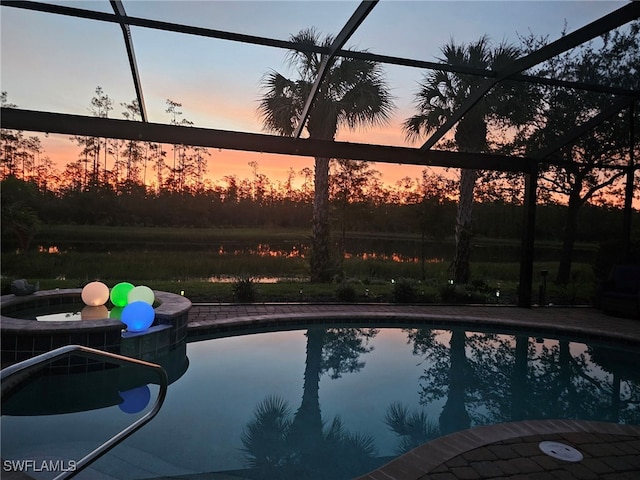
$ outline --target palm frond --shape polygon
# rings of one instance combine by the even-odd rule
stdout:
[[[259,101],[257,110],[262,120],[263,125],[267,130],[276,132],[283,135],[291,135],[296,127],[296,123],[302,109],[310,87],[307,82],[297,81],[293,81],[285,77],[277,72],[273,71],[266,74],[262,79],[261,86],[264,92],[263,96]]]
[[[491,68],[498,71],[502,70],[511,64],[521,56],[521,51],[519,47],[502,41],[494,50],[491,55]]]
[[[287,444],[286,438],[291,425],[291,410],[287,402],[279,396],[269,396],[257,406],[254,415],[254,419],[248,423],[241,435],[242,448],[248,464],[253,467],[279,466],[291,455],[290,449]]]
[[[370,435],[359,433],[352,434],[347,432],[343,439],[343,450],[349,453],[351,458],[357,458],[362,457],[369,458],[377,456],[377,449],[375,446],[374,438]]]
[[[340,417],[336,416],[332,421],[328,429],[324,432],[324,436],[327,441],[332,442],[336,442],[340,441],[344,434],[344,426]]]
[[[323,55],[307,50],[293,50],[288,53],[287,59],[290,66],[296,68],[301,78],[307,81],[313,81],[317,75],[323,59]],[[296,34],[290,37],[290,41],[305,46],[314,46],[330,47],[333,42],[333,36],[325,36],[324,40],[315,28],[311,27],[303,30]]]
[[[340,417],[336,416],[329,427],[324,434],[326,445],[329,449],[336,448],[340,455],[350,459],[375,456],[377,452],[374,439],[372,436],[360,433],[352,433],[346,430]]]
[[[407,435],[407,426],[408,408],[399,402],[393,402],[388,408],[385,417],[385,422],[393,432],[399,435]]]
[[[320,88],[308,119],[307,130],[312,137],[330,139],[334,137],[339,125],[344,125],[351,128],[380,125],[388,122],[394,107],[393,101],[384,78],[384,71],[379,63],[356,59],[347,59],[341,58],[333,61]],[[300,45],[302,50],[294,50],[289,53],[288,60],[291,66],[296,68],[300,79],[295,81],[289,80],[273,71],[264,76],[261,86],[264,94],[259,101],[258,112],[265,128],[286,135],[291,135],[296,127],[305,102],[325,56],[305,48],[311,46],[329,47],[333,42],[333,36],[322,37],[314,28],[308,28],[291,37],[291,41]]]
[[[423,411],[409,413],[408,408],[398,402],[394,402],[388,407],[385,422],[393,432],[401,438],[398,450],[399,453],[404,453],[438,436],[439,432],[438,426],[428,418],[427,414]]]
[[[419,85],[419,89],[415,96],[416,115],[406,120],[403,126],[407,139],[413,140],[436,129],[445,122],[452,112],[458,109],[474,90],[485,81],[481,76],[435,70],[425,75]],[[465,66],[485,70],[501,69],[512,63],[520,56],[520,49],[504,41],[492,50],[490,38],[485,35],[474,42],[458,44],[452,39],[441,48],[442,56],[441,61],[451,65]],[[503,82],[482,98],[475,107],[472,115],[474,123],[483,123],[485,126],[477,125],[473,128],[474,134],[480,134],[486,130],[486,123],[492,119],[498,119],[510,124],[518,124],[519,117],[514,112],[513,107],[527,99],[526,93],[516,89],[513,82]],[[481,142],[479,138],[477,143],[484,145],[485,141]],[[459,135],[460,139],[467,135]],[[460,128],[460,122],[456,130]]]

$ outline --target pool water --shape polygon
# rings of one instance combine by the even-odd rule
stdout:
[[[188,369],[173,380],[159,415],[150,423],[77,477],[92,479],[137,479],[208,472],[244,479],[347,479],[366,473],[427,440],[473,426],[528,419],[561,418],[640,424],[640,353],[566,340],[472,332],[461,330],[338,328],[315,326],[305,330],[272,332],[199,341],[187,344]],[[145,412],[143,408],[127,414],[117,400],[109,406],[56,414],[38,415],[15,413],[2,416],[2,459],[36,458],[64,458],[63,450],[77,455],[97,446],[116,430]],[[53,478],[50,472],[38,472],[35,478]],[[149,384],[152,400],[158,387]]]

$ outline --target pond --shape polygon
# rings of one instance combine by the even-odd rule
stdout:
[[[258,241],[220,241],[209,244],[205,243],[139,242],[110,240],[103,242],[68,242],[52,244],[41,243],[37,248],[42,253],[58,254],[64,252],[73,251],[78,253],[140,251],[200,251],[221,256],[238,255],[265,257],[303,258],[307,256],[310,246],[308,242],[290,241],[276,241],[267,243]],[[363,237],[347,237],[344,244],[345,258],[389,260],[400,262],[421,262],[423,258],[429,263],[448,262],[454,257],[455,246],[452,240],[435,241],[429,240],[422,243],[419,237],[393,238]],[[520,247],[518,242],[484,241],[478,239],[473,246],[472,257],[474,261],[492,262],[513,262],[519,260]],[[535,261],[555,261],[559,257],[560,245],[536,245]],[[578,262],[592,262],[594,255],[593,247],[577,245],[574,248],[574,260]]]
[[[640,424],[640,356],[636,353],[570,339],[534,338],[524,333],[518,336],[467,331],[420,328],[346,328],[323,325],[304,329],[215,338],[187,344],[188,367],[173,376],[166,400],[157,418],[78,477],[136,479],[207,472],[223,473],[246,479],[349,479],[374,469],[427,440],[473,426],[528,419],[564,418]],[[12,410],[3,409],[2,450],[4,459],[36,458],[67,458],[97,447],[118,426],[145,412],[124,413],[118,397],[110,406],[59,413]],[[41,390],[40,402],[58,394]],[[146,383],[153,397],[159,387]],[[53,478],[44,471],[38,478]],[[131,380],[121,390],[131,390]],[[50,389],[60,382],[49,382]]]

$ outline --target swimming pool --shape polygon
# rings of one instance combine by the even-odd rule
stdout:
[[[164,404],[157,418],[77,477],[137,479],[216,471],[220,478],[270,479],[330,479],[351,478],[374,469],[411,448],[437,436],[473,426],[525,419],[568,418],[640,424],[640,359],[638,353],[567,339],[551,339],[467,331],[423,328],[344,328],[322,325],[301,329],[210,339],[187,344],[188,368],[174,377]],[[76,455],[100,444],[112,431],[145,411],[127,413],[115,405],[54,415],[2,416],[3,459],[63,458],[71,452]],[[51,472],[39,472],[37,478],[53,478]],[[149,385],[152,398],[158,387]]]

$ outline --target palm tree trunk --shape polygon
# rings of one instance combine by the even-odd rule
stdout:
[[[456,248],[453,265],[454,269],[454,279],[455,283],[468,283],[470,278],[470,269],[469,264],[471,248],[472,228],[472,215],[474,196],[475,183],[478,175],[477,170],[471,169],[463,169],[461,172],[459,192],[459,199],[457,211],[455,234]]]
[[[313,208],[312,229],[311,274],[311,282],[326,282],[331,280],[330,251],[329,208],[329,158],[315,158],[315,187]]]

